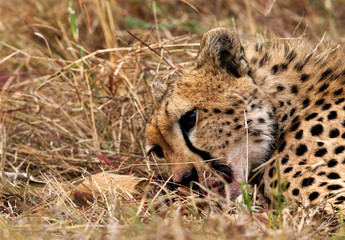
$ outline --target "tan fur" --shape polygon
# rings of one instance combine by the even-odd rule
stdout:
[[[240,194],[238,182],[246,180],[246,173],[274,156],[277,161],[273,161],[266,167],[263,177],[264,193],[268,199],[276,192],[277,168],[280,174],[280,181],[286,188],[283,196],[291,203],[320,203],[326,199],[330,203],[341,205],[345,199],[344,189],[345,173],[345,127],[344,92],[342,89],[345,82],[344,73],[344,63],[341,50],[321,53],[315,50],[308,48],[300,41],[276,41],[268,43],[249,44],[243,47],[235,33],[225,28],[217,28],[206,33],[201,42],[200,52],[195,64],[179,71],[173,76],[166,89],[156,104],[151,118],[146,127],[147,150],[161,148],[170,167],[173,181],[179,183],[195,169],[197,173],[197,179],[192,179],[208,187],[214,183],[214,176],[223,174],[221,170],[212,171],[212,160],[225,165],[232,171],[227,190],[230,194],[230,198],[234,198]],[[196,110],[197,117],[195,126],[183,135],[180,119],[192,110]],[[310,118],[310,114],[317,114],[315,118]],[[323,131],[318,134],[320,124]],[[330,192],[337,195],[329,197]],[[301,176],[296,177],[299,171]]]

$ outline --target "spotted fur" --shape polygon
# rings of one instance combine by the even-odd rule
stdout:
[[[147,150],[168,161],[174,182],[186,185],[193,181],[209,187],[214,185],[216,177],[224,178],[227,183],[226,191],[232,200],[240,194],[239,182],[246,180],[247,171],[251,174],[253,169],[264,163],[265,167],[262,179],[262,190],[267,199],[273,199],[280,183],[284,198],[291,204],[319,204],[326,203],[326,210],[334,206],[343,206],[345,198],[345,69],[342,50],[320,52],[318,49],[308,48],[301,40],[279,41],[242,45],[236,34],[227,28],[217,28],[206,33],[201,42],[200,53],[194,64],[173,74],[155,106],[151,117],[146,126],[146,133]]]

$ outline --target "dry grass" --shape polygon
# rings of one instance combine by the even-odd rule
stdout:
[[[171,70],[193,59],[197,52],[200,34],[215,26],[232,26],[243,36],[257,33],[267,35],[274,33],[282,37],[306,37],[316,43],[327,32],[325,39],[333,44],[344,43],[345,1],[318,0],[312,1],[214,1],[154,1],[66,0],[12,0],[0,2],[0,197],[0,234],[3,239],[163,239],[274,239],[319,239],[344,236],[344,229],[338,215],[323,218],[307,207],[292,213],[285,206],[277,212],[259,202],[252,201],[249,207],[242,198],[233,204],[218,196],[200,198],[193,194],[183,197],[167,190],[165,183],[158,180],[165,168],[164,163],[157,164],[144,155],[142,133],[146,116],[154,101],[149,90],[153,82],[164,78]],[[134,191],[119,191],[116,187],[95,192],[98,186],[91,187],[91,195],[83,195],[85,201],[78,202],[72,193],[79,195],[75,182],[84,177],[88,183],[88,174],[106,171],[135,176],[141,180]]]

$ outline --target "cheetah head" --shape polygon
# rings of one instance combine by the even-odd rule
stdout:
[[[248,172],[266,159],[272,148],[274,127],[274,111],[270,102],[263,92],[259,90],[245,56],[244,50],[236,34],[227,28],[217,28],[206,33],[202,39],[199,54],[194,64],[174,74],[168,82],[162,94],[156,103],[151,117],[146,126],[145,134],[146,140],[146,150],[159,158],[165,158],[168,163],[172,178],[175,183],[189,186],[191,182],[196,182],[208,188],[223,186],[217,190],[233,199],[240,194],[239,181],[245,181]]]

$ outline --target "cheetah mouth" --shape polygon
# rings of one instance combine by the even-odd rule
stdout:
[[[235,179],[235,175],[233,169],[229,166],[218,161],[212,161],[211,165],[213,172],[210,177],[207,177],[204,182],[206,187],[213,192],[218,194],[221,196],[228,198],[232,200],[236,198],[239,194],[238,189],[238,184],[236,180]]]
[[[227,165],[224,164],[217,161],[213,161],[211,164],[211,166],[215,171],[217,175],[223,179],[226,183],[230,184],[234,182],[234,174],[232,168],[231,168]]]
[[[191,182],[189,186],[179,184],[171,182],[169,182],[169,189],[174,191],[177,190],[180,194],[185,195],[189,195],[191,190],[196,194],[201,197],[206,196],[213,192],[218,194],[224,197],[230,197],[230,199],[234,199],[238,195],[237,186],[237,182],[234,178],[234,173],[231,167],[218,161],[212,161],[210,164],[210,171],[204,172],[203,177],[199,176],[199,179]],[[202,186],[206,187],[209,190],[205,190]]]

